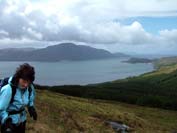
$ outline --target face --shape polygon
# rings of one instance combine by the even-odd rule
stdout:
[[[19,85],[21,89],[25,89],[26,88],[30,85],[30,81],[22,79],[21,77],[19,80]]]

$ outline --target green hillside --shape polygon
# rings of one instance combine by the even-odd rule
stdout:
[[[109,120],[123,123],[131,127],[130,128],[129,132],[143,133],[165,133],[177,131],[177,112],[173,111],[169,111],[155,108],[142,107],[134,105],[126,104],[118,102],[99,100],[87,99],[68,96],[61,94],[45,90],[37,90],[36,105],[37,110],[39,117],[37,122],[32,121],[28,116],[27,129],[27,133],[60,133],[77,133],[81,132],[88,133],[112,133],[115,131],[109,125],[105,124],[105,121]]]

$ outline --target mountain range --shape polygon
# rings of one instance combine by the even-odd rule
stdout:
[[[103,49],[99,49],[88,46],[82,45],[77,45],[73,43],[62,43],[60,44],[49,46],[45,48],[36,49],[34,48],[15,48],[1,49],[0,52],[0,61],[41,61],[52,62],[64,60],[81,60],[100,59],[108,58],[121,57],[125,57],[128,55],[121,53],[112,53],[108,51]]]

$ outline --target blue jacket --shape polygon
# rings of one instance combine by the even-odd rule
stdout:
[[[24,90],[19,87],[18,86],[14,97],[14,99],[12,103],[10,103],[10,102],[12,95],[12,89],[10,85],[11,83],[12,77],[10,77],[8,81],[9,84],[6,85],[1,88],[0,93],[0,118],[1,124],[4,124],[5,120],[10,117],[11,119],[12,117],[12,123],[14,124],[18,124],[25,121],[26,119],[26,110],[18,114],[8,115],[8,112],[14,110],[18,111],[23,108],[25,107],[34,106],[35,92],[34,86],[31,84],[32,91],[29,99],[29,93],[28,89],[24,89]]]

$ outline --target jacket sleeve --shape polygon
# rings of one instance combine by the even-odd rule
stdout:
[[[0,91],[0,118],[1,124],[4,124],[5,120],[8,118],[8,114],[7,109],[10,103],[10,102],[12,95],[12,90],[10,86],[9,85],[5,85],[7,86],[2,87]]]
[[[29,100],[28,107],[33,106],[34,106],[35,94],[36,96],[34,85],[31,85],[31,90],[32,88],[31,94],[29,98]]]

